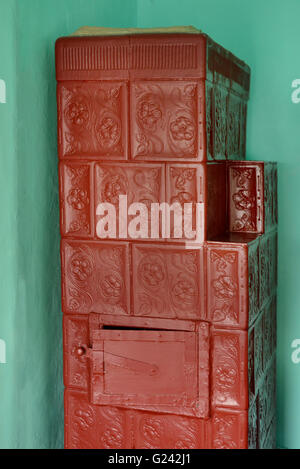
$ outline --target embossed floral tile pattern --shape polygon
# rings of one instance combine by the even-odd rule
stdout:
[[[156,245],[144,246],[146,245],[134,245],[132,257],[133,269],[133,292],[134,314],[139,315],[153,317],[165,317],[187,319],[205,319],[204,308],[203,279],[203,249],[198,249],[188,250],[184,248],[180,248],[160,247]]]
[[[248,334],[248,383],[249,405],[249,448],[274,448],[276,444],[276,421],[275,417],[276,405],[276,381],[275,377],[276,369],[276,290],[277,278],[276,269],[277,247],[277,232],[271,232],[270,234],[261,236],[258,241],[252,244],[249,254],[249,293],[250,297],[249,306],[250,314],[249,321],[251,325]]]
[[[165,192],[164,165],[146,164],[142,165],[126,164],[110,164],[100,163],[95,166],[95,176],[96,182],[95,186],[96,192],[96,204],[103,202],[107,202],[117,206],[119,203],[119,195],[126,195],[128,205],[137,202],[144,203],[149,208],[151,203],[160,203],[164,201],[165,197]]]
[[[264,166],[264,221],[264,225],[265,233],[273,229],[277,226],[278,220],[278,214],[277,191],[277,168],[276,164],[272,163],[265,163]]]
[[[276,327],[276,306],[274,294],[276,286],[276,230],[250,241],[247,248],[246,244],[211,242],[207,244],[206,263],[208,267],[208,288],[215,292],[208,294],[208,308],[209,320],[216,325],[211,331],[212,348],[211,353],[212,366],[211,399],[211,411],[216,412],[219,406],[225,409],[247,409],[249,389],[249,447],[274,447],[275,406],[274,373],[270,364],[274,359]],[[134,283],[134,294],[144,291],[141,295],[143,301],[148,297],[147,301],[141,305],[139,314],[134,303],[134,314],[155,317],[157,305],[151,312],[151,303],[161,298],[176,312],[176,300],[185,305],[184,318],[188,318],[197,297],[195,285],[198,279],[197,270],[201,261],[199,249],[185,250],[179,247],[136,244],[132,252],[133,266],[137,266],[137,270],[133,272],[133,280],[139,280],[140,285]],[[121,252],[129,243],[94,242],[84,243],[70,240],[64,242],[74,254],[67,253],[69,267],[64,268],[72,282],[66,286],[72,296],[70,304],[76,307],[68,312],[88,312],[92,311],[107,312],[114,314],[127,314],[124,309],[120,310],[120,298],[131,298],[130,294],[124,292],[120,274],[116,275],[116,264],[112,265],[114,272],[110,271],[109,260],[119,258],[114,254],[107,255],[107,250]],[[78,353],[83,341],[87,343],[87,330],[78,315],[65,332],[65,383],[73,388],[89,389],[91,380],[87,357]],[[89,251],[90,247],[96,250],[109,268],[105,276],[98,281],[92,272],[93,261]],[[254,325],[247,340],[247,332],[227,328],[248,328],[247,308],[248,304],[245,295],[247,291],[247,266],[249,266],[249,295],[255,293],[254,299],[249,301],[250,313],[249,320]],[[247,389],[247,354],[248,352],[248,365],[249,387]],[[85,303],[86,291],[91,298],[90,302]],[[198,283],[198,292],[205,291]],[[78,308],[77,301],[83,301],[82,306]],[[216,447],[227,447],[225,442]],[[89,281],[93,282],[91,288],[87,285]],[[166,295],[166,291],[170,292],[169,300]],[[182,312],[178,302],[178,311]],[[178,414],[183,412],[178,408]],[[161,317],[164,313],[156,315]]]
[[[260,310],[260,282],[259,259],[259,238],[251,243],[248,248],[248,274],[249,296],[249,324],[252,324],[254,320],[257,316]]]
[[[127,130],[127,85],[123,83],[89,82],[66,82],[58,85],[58,121],[59,155],[67,157],[77,156],[85,157],[104,156],[108,158],[127,159],[127,143],[128,139]]]
[[[207,178],[204,164],[170,164],[166,164],[166,201],[172,206],[175,204],[181,204],[183,214],[188,205],[184,204],[192,204],[191,209],[191,224],[190,228],[194,233],[187,234],[183,215],[182,219],[182,237],[191,241],[202,242],[207,238],[206,217],[207,206],[204,205],[206,190],[206,182]],[[175,238],[174,218],[171,218],[170,223],[171,233]],[[196,203],[200,208],[199,212]]]
[[[68,164],[60,165],[60,204],[61,230],[63,235],[77,236],[83,238],[93,236],[94,228],[92,224],[93,216],[93,201],[91,195],[91,169],[89,164],[85,164],[81,162],[71,162]]]
[[[120,217],[119,208],[120,196],[127,196],[126,213],[131,204],[136,202],[144,204],[148,213],[146,238],[152,239],[151,203],[161,203],[166,201],[170,204],[179,203],[183,210],[186,203],[194,204],[193,209],[191,229],[196,230],[196,203],[203,203],[205,195],[205,173],[203,164],[193,165],[189,164],[137,163],[108,163],[104,162],[98,163],[83,161],[66,160],[60,163],[60,190],[61,224],[62,234],[69,237],[90,238],[99,239],[96,231],[97,223],[101,217],[95,214],[99,203],[109,203],[115,207],[117,220],[116,226],[118,237]],[[170,235],[162,233],[162,224],[156,228],[159,239],[174,237],[174,220],[171,216]],[[204,211],[202,211],[201,230],[201,240],[205,238]],[[182,239],[186,238],[184,230],[184,217],[182,217]],[[128,215],[127,220],[127,229],[133,216]],[[128,230],[126,238],[130,238]],[[164,215],[169,216],[167,210]],[[191,238],[195,240],[195,235]]]
[[[249,162],[228,162],[229,194],[228,209],[229,207],[229,231],[236,232],[264,233],[276,228],[278,216],[277,209],[277,168],[275,163],[257,163]]]
[[[87,347],[90,342],[89,322],[87,317],[83,315],[65,315],[64,318],[63,328],[64,338],[64,383],[66,387],[77,388],[83,390],[88,390],[89,384],[89,369],[88,358],[86,354],[80,354],[80,351],[83,351],[83,347]]]
[[[263,228],[262,223],[262,214],[258,211],[262,209],[261,204],[263,185],[263,171],[262,167],[257,165],[244,166],[233,165],[229,167],[230,189],[229,203],[230,219],[230,231],[261,232]]]
[[[129,249],[127,243],[101,243],[73,241],[63,241],[62,248],[63,286],[62,303],[64,312],[86,313],[94,311],[97,312],[115,314],[129,314]]]
[[[150,216],[151,203],[161,203],[165,201],[165,165],[145,164],[141,166],[133,164],[96,163],[68,160],[60,165],[60,185],[61,223],[63,235],[84,238],[89,237],[96,238],[96,225],[99,218],[96,214],[96,209],[99,203],[109,203],[115,206],[118,222],[119,220],[119,197],[127,195],[127,208],[134,202],[144,203]],[[150,228],[150,218],[147,224]]]
[[[249,332],[248,346],[249,407],[249,447],[274,447],[275,378],[274,380],[275,366],[276,326],[276,307],[274,295]],[[246,413],[232,414],[230,409],[247,407],[247,387],[245,381],[247,377],[247,332],[224,330],[218,330],[212,330],[212,340],[213,346],[211,350],[213,369],[211,374],[212,378],[212,411],[214,416],[218,411],[218,406],[222,407],[222,413],[231,415],[230,420],[235,421],[239,414],[245,424]],[[80,316],[69,316],[65,321],[66,330],[65,353],[65,384],[75,388],[88,390],[90,384],[88,361],[85,355],[78,354],[78,350],[89,342],[87,328],[88,318]],[[207,425],[211,421],[195,419],[195,425],[204,431],[203,425]],[[227,448],[229,443],[226,438],[226,425],[224,425],[223,446],[215,446]],[[185,417],[175,416],[171,418],[185,423]],[[99,406],[89,406],[94,412],[98,412]],[[202,441],[206,434],[201,433],[197,442]],[[155,419],[158,414],[148,414],[150,419]],[[186,424],[193,425],[193,420],[189,419]],[[239,447],[237,443],[231,442],[232,447]],[[238,434],[246,429],[240,428]],[[165,415],[160,418],[168,420]],[[124,410],[119,412],[124,414]],[[144,447],[142,442],[140,447]]]
[[[205,35],[151,35],[147,36],[110,38],[97,37],[63,38],[58,40],[56,48],[56,65],[58,82],[59,126],[60,156],[89,156],[124,159],[197,161],[245,158],[246,122],[247,103],[249,92],[250,68]],[[127,129],[128,115],[130,124]]]
[[[151,203],[161,203],[166,201],[170,204],[179,203],[183,209],[185,204],[193,203],[193,209],[191,229],[196,230],[196,203],[204,203],[200,216],[198,243],[226,231],[228,217],[229,230],[233,232],[258,233],[267,232],[275,228],[277,223],[277,200],[274,194],[277,186],[277,177],[276,166],[271,163],[265,163],[236,162],[227,164],[228,175],[226,184],[226,163],[209,163],[206,169],[204,164],[160,163],[98,163],[81,160],[68,160],[60,163],[60,194],[62,234],[73,237],[97,239],[96,226],[100,218],[95,212],[99,203],[109,203],[115,206],[118,220],[119,196],[127,195],[127,207],[136,202],[144,203],[148,211],[148,217],[146,238],[151,238]],[[171,216],[170,239],[174,238],[174,221]],[[182,235],[184,239],[188,237],[184,229],[184,220],[182,219]],[[226,215],[226,200],[228,196],[228,215]],[[158,237],[162,238],[161,225],[158,232]],[[132,218],[127,216],[127,228]],[[191,239],[197,241],[194,234]]]
[[[204,449],[208,448],[225,449],[247,448],[247,411],[230,411],[223,409],[216,409],[211,419],[207,420],[180,416],[120,409],[115,407],[89,405],[87,393],[71,390],[67,390],[65,394],[66,412],[66,449],[128,449],[132,448],[145,449]]]
[[[212,407],[220,406],[241,409],[247,409],[248,400],[247,391],[247,332],[243,331],[228,331],[214,330],[212,337],[212,374],[211,403]]]
[[[120,242],[88,242],[65,240],[62,246],[63,290],[62,300],[64,312],[73,313],[85,313],[95,312],[106,314],[131,314],[138,316],[190,319],[205,319],[204,304],[204,285],[203,248],[187,250],[183,247],[174,247],[158,245],[149,245],[141,244],[132,246],[128,243]]]
[[[247,329],[254,321],[271,297],[276,293],[277,283],[277,232],[273,231],[248,241],[249,243],[242,245],[217,242],[208,242],[206,254],[207,282],[207,316],[214,325],[221,328],[228,326],[240,329]]]
[[[245,119],[245,104],[237,95],[218,85],[205,85],[199,81],[174,81],[151,81],[112,83],[104,81],[90,82],[81,82],[77,81],[63,82],[58,85],[58,123],[59,157],[76,158],[80,157],[125,160],[129,159],[144,160],[157,160],[202,161],[206,159],[244,159]],[[128,112],[131,127],[129,132],[128,125]]]
[[[146,225],[146,230],[145,237],[151,236],[151,204],[156,203],[160,204],[165,201],[165,168],[163,164],[145,164],[141,166],[137,164],[109,164],[101,163],[95,165],[95,206],[101,203],[110,203],[115,207],[118,224],[117,229],[122,222],[128,229],[129,224],[133,217],[120,213],[119,208],[120,196],[127,196],[126,203],[126,212],[132,203],[141,203],[145,205],[146,214],[140,214],[142,219]],[[96,224],[102,218],[96,215]],[[158,229],[157,237],[161,236],[161,231]]]
[[[206,128],[207,150],[207,160],[242,160],[245,158],[246,144],[246,125],[247,105],[246,101],[242,100],[238,95],[219,84],[213,84],[206,82]]]
[[[249,448],[274,448],[276,443],[275,425],[276,399],[276,296],[273,296],[270,300],[249,332],[249,349],[248,353],[249,369],[249,441]]]
[[[249,88],[249,68],[203,34],[104,38],[64,38],[57,42],[58,114],[58,146],[60,162],[60,195],[62,246],[62,305],[64,316],[65,444],[67,448],[220,448],[273,447],[275,430],[275,395],[277,208],[276,192],[277,178],[275,164],[239,161],[245,158],[247,101]],[[97,206],[102,202],[114,205],[119,222],[119,197],[126,195],[128,204],[142,201],[148,209],[152,202],[203,203],[201,240],[176,244],[171,238],[133,241],[128,236],[116,241],[99,239],[97,229],[100,218],[96,213]],[[195,229],[196,217],[192,211],[192,224]]]
[[[248,296],[247,292],[248,286],[247,259],[247,245],[233,246],[226,246],[226,244],[208,243],[207,254],[207,306],[208,318],[218,327],[230,326],[235,328],[246,329],[248,326]]]
[[[186,159],[198,159],[199,147],[203,149],[203,141],[198,143],[199,135],[198,118],[200,105],[199,101],[204,99],[196,82],[153,82],[137,82],[131,85],[131,112],[132,158],[137,159]]]

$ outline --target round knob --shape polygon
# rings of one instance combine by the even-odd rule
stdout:
[[[84,347],[81,346],[77,348],[76,352],[79,357],[83,356],[84,354],[85,356],[86,350]]]

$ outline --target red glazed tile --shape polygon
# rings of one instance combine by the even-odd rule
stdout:
[[[167,202],[171,205],[176,204],[180,204],[181,208],[182,218],[181,231],[179,223],[177,228],[182,232],[176,236],[192,241],[202,242],[205,238],[205,214],[204,210],[205,192],[205,169],[203,164],[198,164],[194,165],[188,164],[168,164],[166,168],[166,196]],[[171,238],[176,240],[175,227],[174,218],[171,218],[170,230]],[[184,204],[190,204],[191,215],[188,215],[192,222],[185,223],[184,211],[190,208]],[[199,212],[196,204],[199,204]],[[191,236],[191,231],[195,234]]]
[[[209,427],[209,420],[173,415],[128,410],[107,406],[98,406],[90,404],[86,393],[68,389],[65,393],[65,449],[124,449],[128,448],[143,449],[204,449],[210,447],[207,438]]]
[[[129,259],[128,244],[120,242],[86,242],[69,240],[71,241],[62,241],[62,268],[63,272],[62,291],[62,304],[64,312],[73,313],[84,313],[95,312],[111,314],[129,314],[130,309],[129,302],[130,298],[129,267]]]
[[[260,450],[263,446],[264,440],[266,439],[268,427],[267,416],[268,396],[265,391],[265,384],[264,384],[258,393],[258,415],[259,437],[259,441],[258,443]]]
[[[277,285],[277,269],[278,261],[277,263],[278,253],[278,238],[277,231],[273,231],[270,235],[269,241],[270,267],[270,292],[271,294],[276,291]]]
[[[89,157],[109,159],[115,158],[120,159],[127,159],[127,91],[125,83],[115,82],[111,83],[105,82],[87,82],[70,81],[58,84],[58,123],[59,157]]]
[[[185,448],[221,448],[274,447],[275,370],[274,359],[276,336],[277,233],[276,165],[268,163],[234,161],[245,157],[246,118],[249,83],[249,68],[204,35],[149,35],[129,37],[80,37],[59,39],[56,48],[58,91],[58,142],[60,163],[60,199],[62,243],[62,300],[64,317],[64,381],[68,389],[65,394],[65,432],[67,448]],[[179,244],[167,235],[164,243],[152,239],[151,243],[97,240],[97,206],[101,203],[117,204],[118,195],[128,195],[128,205],[135,202],[178,203],[198,202],[203,204],[200,238]],[[265,233],[258,241],[253,235]],[[117,223],[121,217],[117,209]]]
[[[241,94],[230,92],[228,90],[229,83],[223,83],[213,85],[208,81],[206,84],[206,128],[207,150],[207,160],[245,160],[246,121],[247,105],[245,100],[241,98]]]
[[[277,339],[277,298],[276,294],[272,296],[271,303],[271,312],[272,332],[272,353],[275,353],[276,351]]]
[[[259,263],[260,287],[259,291],[260,299],[260,308],[263,308],[268,301],[272,294],[275,292],[277,284],[277,233],[273,231],[270,233],[268,233],[260,237],[259,246]]]
[[[212,371],[211,375],[212,379],[211,398],[213,407],[219,406],[231,408],[243,409],[247,409],[248,403],[247,382],[248,384],[248,368],[247,364],[248,348],[248,335],[246,331],[238,331],[218,330],[216,329],[212,331]]]
[[[254,366],[255,358],[255,352],[254,331],[254,327],[252,327],[248,332],[248,392],[249,408],[252,406],[255,399],[256,392],[255,385],[255,364]]]
[[[266,376],[265,391],[268,397],[267,400],[267,412],[266,410],[267,420],[269,425],[276,415],[276,357],[274,356],[272,361],[269,367],[266,372]]]
[[[107,84],[129,81],[135,84],[148,82],[150,77],[155,86],[161,84],[168,88],[180,87],[181,83],[197,83],[201,91],[197,105],[198,111],[196,121],[200,123],[198,155],[200,160],[206,159],[237,158],[238,144],[242,160],[245,153],[246,103],[249,92],[249,68],[244,64],[204,35],[160,34],[150,34],[146,36],[100,37],[84,37],[60,38],[56,45],[56,60],[57,80],[62,83],[95,83],[100,80]],[[208,134],[211,132],[213,144],[206,149],[205,120]],[[169,110],[171,101],[172,107],[178,96],[174,100],[167,97],[163,101],[163,108]],[[204,88],[214,82],[213,95],[208,89],[206,94]],[[133,141],[133,148],[138,146],[139,142]],[[186,161],[188,155],[181,155]],[[182,129],[183,119],[179,123]],[[232,93],[227,93],[230,87]]]
[[[192,418],[183,416],[137,412],[135,414],[135,427],[134,440],[137,448],[142,449],[204,449],[208,447],[206,437],[207,434],[208,420]]]
[[[230,411],[226,409],[216,409],[212,418],[211,424],[212,430],[211,429],[212,439],[210,448],[215,449],[245,449],[248,445],[247,437],[248,429],[248,413],[246,412]]]
[[[90,404],[86,393],[73,390],[65,390],[65,449],[124,449],[128,448],[147,449],[242,449],[247,447],[247,412],[230,411],[220,408],[215,411],[212,419],[208,420],[155,413],[126,410],[108,406],[95,406]]]
[[[277,167],[276,163],[264,163],[264,199],[265,221],[265,232],[269,231],[277,225],[278,218],[277,195]]]
[[[258,238],[252,242],[248,245],[248,265],[249,299],[249,324],[252,324],[259,312],[260,308],[259,294],[260,280],[259,257],[259,238]]]
[[[246,100],[242,100],[241,105],[241,109],[240,120],[241,118],[240,127],[240,159],[244,161],[246,154],[246,137],[247,117],[247,104]]]
[[[259,447],[259,430],[258,409],[258,395],[256,399],[253,403],[249,408],[248,413],[248,449],[258,449]]]
[[[215,327],[222,327],[227,326],[244,329],[248,327],[248,288],[247,265],[248,261],[247,256],[247,245],[241,245],[230,243],[212,243],[207,243],[207,308],[209,320],[214,323]]]
[[[264,338],[263,325],[262,316],[261,314],[255,323],[254,328],[254,369],[255,391],[256,394],[259,388],[260,381],[263,375],[263,346]]]
[[[272,308],[273,305],[271,299],[264,309],[263,314],[262,320],[263,336],[263,353],[262,357],[263,365],[263,369],[266,370],[274,352],[272,343],[273,329],[275,325],[273,321]]]
[[[226,146],[227,124],[227,107],[228,91],[226,88],[219,86],[215,86],[213,90],[213,155],[214,159],[226,159]]]
[[[259,248],[259,268],[260,286],[259,290],[260,302],[260,309],[262,309],[268,301],[272,292],[271,285],[272,280],[271,271],[273,267],[271,259],[270,246],[270,236],[264,235],[260,237]]]
[[[205,318],[204,308],[203,265],[203,248],[191,249],[187,249],[183,247],[156,245],[135,244],[132,251],[133,279],[133,301],[134,315],[167,318],[190,319],[196,319],[200,320]]]
[[[59,38],[56,42],[56,75],[57,81],[81,81],[83,82],[97,80],[114,80],[112,81],[129,80],[130,54],[130,40],[128,36],[84,36],[80,37],[70,36]]]
[[[88,317],[81,315],[64,315],[64,382],[65,386],[69,386],[83,390],[87,390],[89,387],[89,367],[88,358],[85,352],[86,349],[89,345],[89,330]]]
[[[65,392],[65,449],[122,449],[131,448],[132,444],[130,434],[127,430],[127,425],[126,412],[123,410],[106,406],[95,406],[90,404],[87,393],[68,389]]]
[[[272,364],[267,371],[265,378],[259,390],[258,397],[258,402],[259,436],[259,448],[268,448],[270,444],[273,447],[273,443],[266,441],[268,438],[268,434],[270,426],[274,424],[274,420],[276,409],[276,360],[274,359]]]
[[[235,163],[230,162],[228,165],[229,177],[229,198],[228,202],[229,218],[229,231],[236,232],[263,233],[264,228],[263,191],[263,167],[262,163],[243,162]]]
[[[238,95],[229,92],[227,100],[227,121],[226,144],[226,155],[227,159],[234,160],[234,159],[239,160],[242,152],[241,147],[241,124],[242,126],[241,111],[242,101]]]
[[[144,35],[132,35],[130,38],[130,51],[131,55],[130,68],[130,80],[145,80],[154,79],[173,79],[182,80],[191,78],[204,79],[206,75],[206,47],[207,39],[204,35],[194,34],[148,34]]]
[[[213,111],[213,84],[209,81],[205,81],[205,107],[206,129],[206,134],[205,132],[206,140],[206,151],[207,161],[214,159],[213,148],[214,131],[213,124],[214,120]]]
[[[132,159],[161,160],[199,160],[203,158],[199,151],[199,118],[198,113],[200,94],[200,90],[196,81],[187,82],[175,81],[144,81],[132,83],[130,92],[131,98],[131,137]]]
[[[75,163],[70,161],[60,164],[60,202],[61,224],[61,230],[62,234],[82,238],[91,237],[93,233],[93,225],[91,213],[93,205],[91,199],[91,183],[90,164],[81,162]]]
[[[95,165],[95,206],[101,203],[107,203],[112,204],[115,208],[117,218],[116,235],[119,238],[135,239],[132,237],[139,234],[142,239],[151,238],[152,231],[151,216],[151,204],[158,203],[160,204],[165,201],[165,174],[164,165],[154,164],[133,164],[129,163],[109,164],[101,163]],[[143,226],[145,226],[145,233],[141,226],[132,225],[137,213],[133,205],[135,203],[143,203],[145,207],[145,214],[139,212]],[[127,196],[124,212],[129,214],[123,217],[119,210],[120,196]],[[96,236],[100,236],[97,229],[97,223],[101,217],[96,214]],[[158,238],[160,235],[159,222],[158,224]],[[134,215],[129,215],[132,208]],[[122,220],[123,226],[120,225]]]

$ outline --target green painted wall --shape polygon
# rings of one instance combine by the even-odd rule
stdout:
[[[251,97],[249,106],[247,151],[248,159],[276,160],[279,164],[279,276],[278,305],[278,384],[278,446],[290,448],[300,448],[300,431],[299,427],[300,411],[300,365],[293,364],[291,360],[291,343],[293,339],[300,338],[300,290],[299,286],[300,244],[300,212],[299,208],[300,192],[300,141],[299,137],[300,105],[291,103],[291,84],[293,80],[300,77],[300,30],[299,26],[300,0],[255,0],[250,1],[240,0],[169,0],[138,0],[138,27],[182,25],[191,24],[203,30],[248,63],[252,69]]]
[[[0,104],[0,157],[1,161],[0,182],[0,206],[1,212],[0,235],[0,339],[5,340],[7,348],[7,358],[8,364],[0,364],[0,447],[6,447],[10,442],[13,424],[11,417],[14,410],[14,404],[11,395],[15,385],[15,378],[13,362],[15,338],[14,329],[17,323],[16,316],[15,288],[17,279],[17,264],[16,249],[17,243],[16,222],[17,204],[16,181],[17,166],[16,149],[16,97],[15,93],[16,87],[15,38],[14,34],[16,22],[16,15],[15,2],[0,1],[0,78],[6,82],[6,104]]]
[[[56,38],[70,33],[82,25],[147,27],[192,24],[201,29],[249,63],[252,68],[251,97],[248,122],[248,158],[279,161],[279,293],[278,318],[278,442],[281,447],[300,448],[299,416],[300,364],[296,365],[291,362],[291,341],[300,337],[300,291],[298,284],[300,214],[297,206],[300,169],[298,129],[300,106],[291,102],[291,82],[300,76],[300,57],[298,51],[300,36],[298,21],[300,10],[300,0],[253,0],[249,2],[241,0],[119,0],[0,0],[0,78],[7,82],[7,104],[0,104],[0,155],[1,159],[0,188],[1,219],[0,230],[0,339],[5,339],[7,346],[7,364],[0,364],[0,447],[41,448],[63,447],[62,402],[62,375],[58,207],[56,140],[56,118],[54,56],[54,43]]]
[[[0,104],[0,144],[1,166],[0,176],[1,204],[0,243],[1,257],[0,280],[0,337],[7,342],[7,365],[0,364],[0,447],[29,448],[50,448],[63,447],[62,379],[61,322],[59,251],[59,224],[56,136],[56,89],[54,63],[54,44],[57,37],[69,34],[84,24],[121,27],[136,25],[136,0],[50,0],[0,0],[0,79],[5,79],[8,93],[8,104]]]

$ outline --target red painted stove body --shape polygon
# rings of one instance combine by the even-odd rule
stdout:
[[[246,117],[250,72],[246,65],[203,34],[157,34],[116,37],[71,37],[58,39],[56,46],[61,227],[62,299],[64,326],[65,446],[71,448],[268,448],[275,446],[276,259],[277,239],[276,164],[245,161]],[[96,205],[107,202],[117,207],[119,196],[127,194],[128,204],[136,202],[202,203],[201,240],[173,239],[98,239]]]

